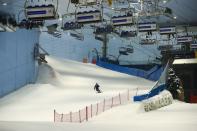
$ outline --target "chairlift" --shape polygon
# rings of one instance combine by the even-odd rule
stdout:
[[[173,45],[160,45],[159,47],[158,45],[158,50],[164,51],[171,50],[173,47]]]
[[[119,54],[122,55],[128,55],[127,48],[125,47],[120,47],[119,50]]]
[[[113,27],[111,25],[107,25],[104,27],[97,27],[94,33],[97,34],[102,34],[107,33],[105,34],[113,32]]]
[[[142,45],[152,45],[156,43],[157,42],[153,39],[142,39],[140,43]]]
[[[165,27],[160,27],[159,29],[160,35],[166,35],[175,34],[176,32],[176,27],[174,26],[167,26]]]
[[[104,36],[106,35],[100,34],[95,34],[95,39],[103,42],[106,41],[108,42],[110,40]]]
[[[81,29],[83,26],[84,25],[76,22],[71,21],[73,22],[65,22],[63,27],[61,28],[64,30],[70,30]]]
[[[101,11],[97,10],[93,11],[89,11],[79,12],[76,13],[76,20],[78,23],[89,24],[90,23],[101,22],[101,18],[102,20],[101,15]]]
[[[113,16],[111,19],[113,27],[114,26],[121,26],[132,25],[133,23],[133,16],[129,14],[127,15]]]
[[[77,39],[78,40],[83,41],[84,39],[84,35],[83,34],[76,31],[74,32],[70,32],[70,36],[71,36]]]
[[[35,20],[33,21],[40,20],[44,20],[57,19],[58,17],[58,12],[57,14],[58,6],[58,0],[57,1],[57,5],[55,6],[56,5],[49,3],[51,4],[46,4],[48,3],[41,5],[31,5],[27,6],[28,2],[27,0],[25,3],[25,14],[27,19],[30,20]]]
[[[36,21],[35,21],[23,19],[19,24],[18,23],[19,28],[24,28],[29,29],[42,27],[44,25],[44,21],[42,20],[38,21],[40,20]]]
[[[157,29],[157,24],[154,22],[148,22],[144,23],[138,23],[138,31],[141,32],[147,32],[151,34],[150,32],[152,31],[156,31]]]
[[[84,6],[96,5],[98,2],[97,1],[99,0],[71,0],[71,3],[76,4],[78,4]]]
[[[127,49],[127,53],[133,53],[134,51],[133,46],[129,45],[125,48]]]
[[[95,39],[103,42],[104,40],[104,38],[100,35],[95,35]]]
[[[120,37],[133,37],[137,36],[137,35],[136,31],[123,31],[120,33]]]
[[[193,40],[192,36],[178,36],[177,38],[177,42],[178,44],[183,43],[191,43]]]
[[[62,33],[61,35],[61,33],[56,31],[57,32],[53,32],[52,34],[54,37],[61,38]]]
[[[117,61],[117,57],[113,55],[110,54],[107,56],[108,60],[113,61]]]

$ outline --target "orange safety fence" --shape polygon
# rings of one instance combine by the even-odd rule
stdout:
[[[117,96],[113,97],[109,99],[105,99],[102,101],[98,103],[89,105],[82,109],[76,112],[72,112],[65,114],[62,113],[62,114],[56,112],[56,110],[54,110],[54,122],[77,122],[82,123],[80,122],[87,121],[94,116],[96,116],[101,113],[114,107],[117,106],[128,103],[130,97],[129,94],[129,90],[125,93],[120,94]]]

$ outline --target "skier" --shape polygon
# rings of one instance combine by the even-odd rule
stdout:
[[[97,93],[101,93],[101,89],[100,91],[99,86],[100,88],[99,84],[96,83],[94,87],[94,90],[98,91],[97,92]]]

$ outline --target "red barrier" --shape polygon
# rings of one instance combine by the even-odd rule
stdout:
[[[193,95],[191,95],[190,98],[190,103],[197,103],[197,96]]]
[[[57,110],[54,110],[54,122],[78,122],[80,123],[84,121],[88,121],[88,119],[101,113],[107,110],[116,106],[117,106],[128,103],[129,99],[129,89],[126,93],[120,94],[119,92],[119,95],[111,98],[109,99],[105,99],[101,102],[93,105],[87,106],[86,107],[82,109],[77,112],[71,112],[67,114],[60,114],[55,111]]]
[[[96,64],[97,60],[96,59],[92,59],[92,64]]]

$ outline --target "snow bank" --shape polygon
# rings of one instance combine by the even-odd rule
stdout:
[[[50,84],[55,86],[59,86],[61,87],[66,85],[62,82],[63,80],[61,74],[60,74],[51,67],[50,65],[43,63],[43,64],[39,66],[39,71],[37,81],[38,84]]]

